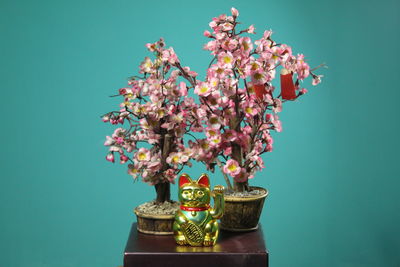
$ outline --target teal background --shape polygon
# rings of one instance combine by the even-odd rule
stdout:
[[[145,43],[155,41],[161,36],[176,50],[182,62],[203,75],[211,57],[201,48],[207,40],[202,35],[212,17],[229,11],[232,5],[236,7],[245,26],[255,24],[258,38],[265,29],[274,29],[276,39],[292,46],[295,53],[303,52],[313,67],[325,61],[330,68],[319,72],[325,75],[321,86],[309,88],[309,94],[297,102],[287,104],[281,115],[284,132],[275,135],[275,151],[264,157],[267,167],[251,182],[268,188],[270,192],[261,220],[270,252],[270,266],[400,266],[399,157],[399,99],[398,70],[400,39],[398,35],[400,2],[392,0],[373,1],[315,0],[293,1],[216,1],[140,1],[82,0],[56,1],[0,0],[0,65],[1,110],[0,251],[0,266],[117,266],[122,264],[122,255],[130,226],[135,219],[132,212],[133,207],[154,197],[153,188],[140,182],[134,184],[126,172],[125,166],[113,165],[105,161],[104,136],[112,132],[113,127],[100,121],[100,115],[118,106],[118,99],[107,97],[126,84],[126,78],[137,72],[139,63],[146,54]],[[190,171],[195,176],[204,170],[199,164]],[[223,183],[219,172],[212,183]]]

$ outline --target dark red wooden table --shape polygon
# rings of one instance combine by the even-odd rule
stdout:
[[[233,267],[242,267],[246,266],[257,267],[263,267],[268,266],[268,252],[264,241],[261,227],[257,230],[251,232],[241,233],[236,233],[221,231],[218,243],[213,247],[200,247],[178,246],[175,242],[172,236],[160,236],[138,233],[136,229],[136,223],[134,223],[131,228],[129,237],[124,254],[124,267],[154,267],[158,266],[167,267],[222,267],[226,266]]]

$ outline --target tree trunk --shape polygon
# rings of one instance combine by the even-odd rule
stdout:
[[[236,142],[232,142],[232,158],[238,163],[241,168],[243,168],[243,150],[241,146],[237,143]],[[239,192],[249,191],[248,190],[248,182],[247,180],[244,182],[240,182],[234,181],[234,191]],[[236,118],[231,125],[231,129],[232,127],[236,132],[240,132],[240,122],[236,122],[237,118]]]
[[[166,132],[162,128],[161,134],[164,138],[161,138],[161,162],[162,166],[160,171],[160,175],[162,175],[162,171],[163,172],[168,169],[168,164],[167,166],[166,160],[170,152],[172,144],[171,145],[172,135]],[[155,189],[157,194],[156,203],[160,204],[166,201],[170,201],[171,200],[170,195],[170,184],[169,182],[161,181],[155,185]]]
[[[238,162],[242,169],[242,149],[240,145],[235,143],[233,143],[232,146],[232,158],[236,161]],[[248,190],[248,182],[247,180],[244,182],[240,182],[234,181],[234,191],[239,192],[249,191]]]
[[[234,191],[237,192],[243,192],[248,191],[249,186],[248,185],[248,181],[242,182],[238,182],[234,181]]]
[[[170,183],[168,182],[163,182],[155,185],[155,189],[157,194],[156,203],[159,204],[160,204],[166,201],[170,201]]]

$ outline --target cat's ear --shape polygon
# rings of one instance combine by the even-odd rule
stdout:
[[[210,186],[209,179],[209,178],[207,174],[202,174],[198,180],[197,179],[197,183],[200,185],[204,185],[202,186],[208,187]]]
[[[179,179],[179,187],[181,187],[185,184],[187,183],[191,183],[192,181],[190,177],[186,174],[182,174]]]

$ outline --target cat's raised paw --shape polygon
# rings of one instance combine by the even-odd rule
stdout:
[[[214,193],[219,194],[223,194],[224,190],[224,186],[220,185],[216,185],[213,190]]]

